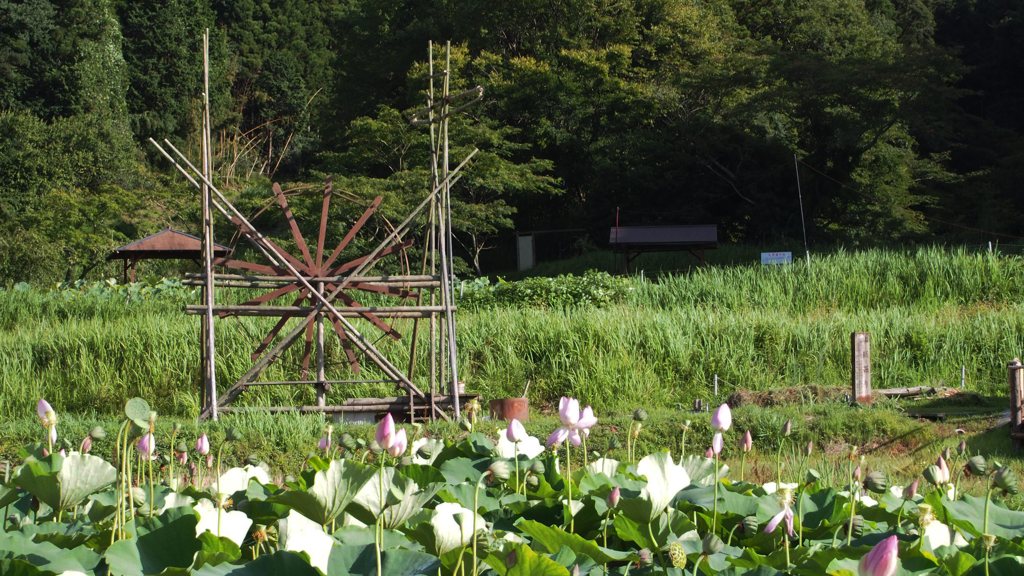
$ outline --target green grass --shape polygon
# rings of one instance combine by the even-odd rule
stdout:
[[[471,391],[490,397],[520,395],[528,381],[533,406],[553,406],[560,395],[575,395],[604,413],[627,413],[637,406],[669,408],[710,396],[713,377],[718,374],[724,391],[808,385],[846,386],[849,378],[849,333],[868,330],[872,336],[874,386],[959,384],[960,366],[966,367],[968,388],[990,396],[1004,396],[1005,364],[1024,350],[1024,262],[1018,257],[929,249],[907,253],[876,251],[816,256],[809,267],[802,262],[784,267],[744,265],[699,268],[684,274],[660,276],[657,280],[601,275],[489,285],[478,282],[465,287],[458,316],[460,375]],[[181,313],[184,304],[199,301],[196,292],[184,289],[137,290],[88,287],[76,291],[10,290],[0,292],[0,417],[31,414],[36,398],[45,397],[68,413],[117,414],[127,397],[145,396],[161,414],[193,419],[198,412],[198,318]],[[267,319],[218,320],[218,378],[224,387],[250,367],[249,353],[273,323]],[[249,404],[311,403],[313,391],[265,387],[242,397]],[[264,375],[268,379],[296,378],[300,349],[293,348]],[[365,385],[358,389],[334,388],[330,400],[352,395],[392,395],[390,387]],[[329,377],[348,378],[341,350],[333,342],[328,347]],[[398,359],[406,356],[408,343],[382,340],[377,345]],[[411,334],[411,321],[402,320],[396,326],[403,334]],[[425,346],[421,345],[418,364],[426,365]],[[364,376],[374,378],[374,369],[364,366]]]

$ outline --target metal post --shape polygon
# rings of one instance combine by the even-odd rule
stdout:
[[[1015,447],[1020,448],[1023,443],[1020,436],[1022,432],[1021,427],[1024,420],[1024,410],[1022,410],[1022,402],[1024,402],[1024,370],[1020,360],[1017,357],[1007,364],[1008,374],[1008,379],[1010,398],[1010,433]]]

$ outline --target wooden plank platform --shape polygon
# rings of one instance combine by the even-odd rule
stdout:
[[[361,414],[382,414],[390,412],[394,415],[408,415],[410,411],[410,399],[407,395],[381,398],[352,398],[340,404],[321,406],[312,405],[290,406],[236,406],[232,405],[221,407],[222,412],[236,413],[245,412],[286,413]],[[431,396],[427,395],[422,398],[414,398],[412,405],[412,411],[414,418],[419,419],[429,418],[431,407]],[[453,397],[445,395],[440,395],[433,398],[433,404],[443,409],[451,409],[453,402]],[[462,403],[478,398],[478,394],[463,394],[458,397]]]

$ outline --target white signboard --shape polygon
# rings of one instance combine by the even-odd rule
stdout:
[[[761,252],[761,265],[767,265],[788,264],[792,263],[792,252]]]
[[[534,236],[531,234],[517,235],[517,249],[518,271],[524,271],[533,268],[535,263],[534,252]]]

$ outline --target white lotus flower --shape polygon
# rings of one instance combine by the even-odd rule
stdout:
[[[614,476],[617,472],[619,464],[619,461],[607,458],[601,458],[590,463],[587,467],[587,471],[591,473],[601,473],[609,477]]]
[[[657,515],[666,509],[679,491],[690,485],[690,478],[685,468],[675,463],[668,452],[661,452],[645,456],[638,464],[636,470],[637,474],[647,477],[647,485],[641,494],[652,504],[652,514]]]
[[[430,465],[440,455],[441,451],[444,447],[443,441],[426,437],[421,437],[413,442],[410,451],[412,458],[412,463],[417,464]],[[419,455],[422,447],[428,447],[429,457],[424,458]]]
[[[437,554],[441,555],[451,550],[465,546],[471,542],[473,535],[474,512],[456,503],[443,503],[436,506],[430,522],[434,532]],[[486,529],[485,520],[477,513],[476,518],[476,526],[478,531]]]
[[[238,491],[243,491],[247,489],[249,484],[250,479],[255,478],[262,484],[267,484],[271,481],[269,475],[265,469],[255,466],[247,465],[243,468],[236,467],[230,469],[221,475],[217,483],[213,487],[219,491],[218,498],[222,504],[230,496]]]
[[[537,437],[527,435],[524,440],[518,443],[518,454],[522,455],[528,458],[535,458],[543,452],[545,448]],[[513,459],[516,453],[515,443],[509,441],[504,433],[498,436],[498,441],[495,447],[495,453],[502,458]]]
[[[208,499],[202,499],[194,507],[195,512],[199,515],[199,520],[196,526],[196,536],[208,531],[215,535],[227,538],[240,546],[245,539],[252,524],[251,520],[245,513],[238,511],[229,511],[221,510],[219,515],[216,506]]]
[[[194,501],[192,497],[181,494],[177,492],[171,492],[164,497],[164,503],[157,513],[157,515],[161,514],[169,509],[185,506],[189,506],[193,505]]]
[[[310,564],[326,574],[328,570],[328,562],[335,540],[329,535],[325,533],[323,527],[299,513],[290,510],[288,517],[279,522],[280,540],[284,549],[288,551],[308,553],[310,560]]]

